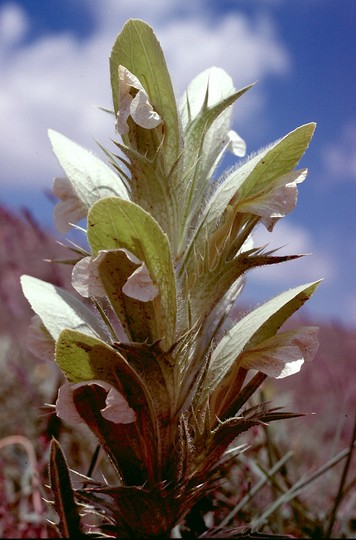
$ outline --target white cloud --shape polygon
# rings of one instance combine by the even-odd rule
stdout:
[[[165,47],[168,63],[172,66],[175,82],[181,92],[185,89],[183,85],[189,82],[196,74],[212,65],[216,65],[225,69],[231,74],[237,86],[241,87],[273,73],[282,74],[288,69],[288,57],[283,47],[278,43],[270,19],[261,18],[256,21],[252,21],[246,16],[241,14],[233,16],[229,15],[213,23],[200,18],[190,18],[185,21],[173,20],[160,31],[160,38]]]
[[[3,9],[0,12],[0,51],[3,51],[7,48],[12,47],[18,44],[26,33],[28,25],[26,17],[22,10],[19,10],[15,4],[11,3],[5,5]]]
[[[52,176],[61,172],[51,152],[47,136],[47,128],[57,129],[82,145],[96,149],[93,137],[105,145],[114,134],[112,118],[98,110],[96,106],[111,106],[109,82],[108,58],[113,41],[127,19],[131,17],[141,17],[151,24],[161,42],[173,80],[181,92],[193,76],[214,64],[225,68],[234,79],[236,86],[240,87],[257,79],[262,80],[270,74],[281,75],[288,70],[290,60],[283,44],[279,41],[276,29],[270,19],[263,16],[252,19],[241,13],[214,15],[208,11],[202,0],[193,3],[157,1],[143,4],[140,0],[131,0],[119,3],[115,0],[103,0],[99,3],[82,4],[95,10],[97,28],[88,39],[79,40],[69,33],[47,35],[20,46],[30,23],[25,14],[16,3],[3,4],[0,13],[0,28],[7,28],[2,36],[0,56],[3,60],[2,80],[0,90],[0,141],[0,157],[2,165],[0,184],[17,186],[29,184],[49,188]],[[245,96],[238,106],[239,130],[242,123],[249,121],[258,113],[263,121],[264,90],[261,84]]]
[[[339,137],[335,137],[335,140],[324,148],[322,154],[322,158],[325,170],[329,177],[338,181],[356,181],[356,120],[345,125]]]
[[[255,21],[251,21],[247,16],[240,14],[234,16],[230,15],[213,22],[208,20],[204,21],[202,16],[185,20],[173,20],[160,31],[160,39],[164,49],[174,85],[179,96],[185,89],[187,84],[200,72],[213,65],[224,68],[232,77],[237,88],[241,88],[253,82],[262,81],[242,97],[235,107],[235,118],[239,121],[238,131],[243,124],[254,124],[259,115],[264,116],[265,95],[262,83],[263,79],[271,74],[280,75],[284,74],[289,70],[290,60],[285,49],[278,41],[271,20],[262,17]],[[264,121],[259,117],[259,122]]]

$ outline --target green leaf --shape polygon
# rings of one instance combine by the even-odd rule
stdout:
[[[78,198],[88,210],[94,202],[104,197],[111,196],[117,196],[129,201],[129,195],[125,185],[118,174],[101,160],[92,153],[82,147],[56,131],[50,130],[48,132],[54,152],[65,173],[70,181],[74,191]]]
[[[118,98],[119,94],[118,79],[118,68],[121,64],[137,77],[148,93],[152,105],[162,118],[166,127],[164,138],[165,156],[167,160],[167,170],[172,168],[179,155],[180,139],[178,117],[176,102],[170,77],[161,47],[151,27],[143,21],[131,19],[124,26],[113,46],[110,57],[110,71],[113,101],[115,113],[118,113]]]
[[[197,75],[189,84],[187,89],[180,100],[180,112],[182,121],[182,125],[185,132],[189,129],[193,122],[206,111],[234,94],[235,90],[232,79],[224,69],[215,67],[211,67]],[[225,125],[225,115],[224,120],[225,127],[228,129],[230,122],[231,110],[228,110],[228,123]]]
[[[230,260],[222,255],[216,258],[216,263],[209,269],[209,254],[207,254],[201,262],[200,270],[198,275],[193,276],[193,280],[186,282],[187,288],[193,300],[191,307],[191,318],[194,322],[197,320],[204,324],[206,319],[211,317],[211,313],[230,288],[244,276],[248,270],[260,266],[264,266],[276,264],[299,258],[302,255],[296,255],[274,256],[269,253],[264,254],[259,248],[252,248],[239,254]]]
[[[270,193],[271,198],[275,196],[274,187],[286,173],[294,167],[306,148],[314,128],[314,123],[299,128],[253,158],[231,173],[217,189],[208,204],[204,214],[192,238],[179,271],[183,282],[184,294],[189,295],[191,300],[193,322],[199,317],[205,316],[224,295],[236,279],[253,266],[277,263],[284,259],[258,255],[259,251],[246,248],[246,240],[262,217],[252,214],[239,212],[239,206],[245,201],[251,201],[261,193]]]
[[[158,337],[152,333],[152,326],[149,322],[154,319],[154,306],[152,301],[143,302],[130,297],[123,293],[122,289],[130,275],[135,271],[138,266],[129,259],[123,250],[113,250],[104,254],[99,265],[99,274],[107,295],[113,308],[121,323],[129,341],[153,343]]]
[[[118,68],[121,64],[138,78],[148,95],[150,103],[164,122],[153,129],[146,129],[139,126],[129,118],[128,122],[130,129],[129,134],[123,136],[131,162],[131,180],[132,200],[151,213],[168,235],[172,246],[173,253],[175,253],[178,240],[180,204],[180,195],[183,191],[181,176],[180,158],[182,150],[182,141],[180,123],[176,102],[170,77],[161,47],[151,27],[141,20],[128,20],[114,44],[110,58],[110,70],[113,100],[115,113],[118,112],[119,95]]]
[[[164,463],[170,459],[172,450],[171,446],[176,426],[173,418],[177,412],[175,405],[177,401],[178,385],[176,378],[174,360],[169,352],[162,351],[158,343],[151,345],[144,343],[116,343],[115,347],[124,357],[130,366],[132,366],[141,378],[151,396],[158,420],[162,443],[162,462]]]
[[[103,341],[78,331],[64,329],[59,335],[56,344],[56,361],[69,382],[75,383],[93,380],[101,380],[114,385],[115,379],[113,372],[113,368],[118,362],[118,354],[113,348]]]
[[[231,111],[231,107],[237,99],[238,99],[252,87],[252,84],[240,90],[234,91],[212,105],[205,105],[196,117],[188,124],[185,134],[185,139],[187,147],[186,153],[188,167],[201,160],[199,174],[210,180],[212,173],[212,168],[220,156],[221,152],[227,145],[228,141],[227,134],[230,125]]]
[[[245,164],[242,176],[236,169],[237,178],[233,180],[228,177],[227,182],[235,181],[239,185],[241,176],[243,179],[238,194],[239,201],[247,197],[251,197],[265,189],[268,189],[274,179],[288,173],[294,169],[304,154],[309,144],[315,130],[316,124],[312,122],[297,128],[278,141],[269,146],[250,161]],[[235,171],[230,175],[234,177]]]
[[[54,507],[58,514],[60,519],[58,526],[63,538],[83,538],[84,536],[81,526],[80,519],[79,508],[75,500],[75,496],[73,488],[71,484],[69,469],[60,445],[56,439],[52,439],[50,449],[49,473],[51,488],[54,498]]]
[[[68,328],[75,330],[79,330],[89,335],[99,337],[105,340],[109,339],[109,333],[92,311],[79,300],[64,290],[51,284],[30,276],[24,275],[21,278],[22,289],[25,296],[34,311],[41,319],[44,325],[54,340],[56,340],[63,329]]]
[[[118,424],[111,422],[103,417],[102,412],[106,405],[106,399],[107,395],[104,389],[95,383],[80,386],[73,390],[73,401],[78,412],[81,417],[95,436],[99,444],[110,459],[110,461],[116,470],[117,475],[124,484],[141,485],[148,481],[149,476],[145,462],[144,450],[138,429],[137,419],[130,424]],[[150,431],[144,439],[147,444],[154,431]],[[145,416],[147,408],[141,412]],[[142,405],[146,407],[146,402]],[[150,428],[153,426],[147,424]]]
[[[187,267],[189,273],[196,274],[196,260],[200,260],[197,254],[201,254],[208,250],[213,238],[217,236],[224,238],[230,230],[240,203],[247,198],[251,198],[265,190],[272,190],[274,182],[281,176],[293,170],[301,158],[307,148],[315,128],[315,123],[309,123],[298,128],[270,146],[260,152],[245,163],[230,173],[222,184],[217,189],[208,204],[202,218],[186,253],[185,260],[182,266],[182,273]]]
[[[175,336],[176,308],[176,299],[175,278],[171,253],[167,237],[153,217],[136,204],[116,198],[106,198],[94,204],[88,215],[88,240],[95,255],[101,250],[125,248],[146,264],[148,270],[153,283],[159,287],[159,294],[153,301],[155,319],[149,321],[152,334],[155,340],[162,339],[167,349],[172,344]]]
[[[117,350],[98,339],[72,330],[63,330],[59,336],[56,346],[56,361],[68,380],[74,383],[85,381],[100,380],[110,383],[122,394],[136,414],[136,421],[129,424],[114,424],[104,419],[100,413],[100,407],[94,410],[94,405],[88,408],[85,403],[80,406],[81,400],[75,401],[79,413],[93,431],[124,477],[142,473],[141,481],[145,481],[149,477],[158,481],[161,459],[161,444],[156,413],[150,392],[142,379],[136,371]],[[77,394],[86,395],[88,400],[95,402],[95,396],[91,395],[91,390],[76,389]]]
[[[151,214],[168,236],[174,254],[176,253],[178,240],[178,234],[179,230],[178,226],[181,207],[180,203],[182,190],[175,180],[180,178],[179,167],[173,171],[166,172],[160,163],[160,157],[163,151],[161,147],[155,159],[151,159],[128,147],[115,143],[130,161],[127,166],[131,173],[130,186],[131,184],[131,200],[136,203]]]
[[[184,170],[189,172],[186,179],[187,189],[187,199],[185,215],[182,224],[187,230],[190,222],[195,217],[206,195],[206,191],[211,189],[210,181],[215,168],[228,144],[228,134],[232,111],[232,104],[248,90],[252,85],[236,92],[231,78],[223,69],[212,68],[202,73],[190,84],[182,101],[181,112],[184,129]]]
[[[285,321],[307,301],[311,296],[321,281],[317,281],[291,289],[279,295],[253,311],[242,319],[228,331],[215,348],[212,354],[209,372],[205,384],[206,388],[215,391],[223,381],[228,376],[239,356],[243,351],[267,339],[275,334]]]

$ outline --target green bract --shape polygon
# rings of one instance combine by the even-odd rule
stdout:
[[[120,93],[118,71],[120,64],[129,70],[140,82],[147,92],[151,104],[164,121],[154,129],[149,130],[136,125],[132,119],[128,120],[130,129],[128,134],[122,137],[125,147],[120,146],[130,161],[129,169],[131,173],[130,186],[133,200],[150,212],[168,235],[174,252],[178,241],[179,219],[181,199],[184,190],[181,168],[182,141],[180,120],[178,114],[175,95],[162,50],[151,28],[142,21],[134,20],[125,25],[114,44],[110,57],[110,71],[114,111],[118,113],[119,97]],[[142,182],[144,176],[146,181]]]
[[[88,217],[88,239],[94,254],[101,250],[125,248],[145,263],[152,279],[159,289],[158,299],[153,300],[152,313],[149,321],[152,326],[152,340],[163,339],[170,347],[175,337],[176,307],[176,295],[173,262],[168,240],[166,235],[152,216],[135,203],[117,198],[108,198],[98,201],[92,208]]]
[[[253,229],[262,224],[271,232],[275,223],[295,208],[299,184],[306,178],[307,169],[295,170],[312,137],[315,125],[309,122],[236,165],[227,173],[216,179],[216,167],[227,149],[240,158],[245,155],[245,142],[231,128],[232,106],[252,85],[237,91],[229,75],[221,68],[212,68],[197,76],[188,87],[178,107],[162,50],[151,28],[141,20],[129,20],[115,42],[110,57],[110,73],[116,129],[122,140],[116,141],[115,153],[105,149],[108,164],[55,131],[49,131],[52,147],[67,177],[55,179],[54,192],[60,200],[55,209],[56,225],[63,231],[85,218],[89,253],[77,248],[71,282],[78,293],[89,300],[83,301],[59,288],[26,275],[21,278],[24,293],[43,325],[32,324],[32,347],[41,342],[42,351],[51,351],[55,341],[55,360],[68,381],[59,394],[56,407],[63,417],[86,423],[108,455],[120,480],[120,487],[102,486],[80,492],[81,501],[87,499],[109,519],[115,537],[140,536],[169,536],[172,529],[203,493],[210,489],[229,444],[242,432],[259,423],[295,416],[262,406],[248,409],[248,401],[267,376],[284,377],[294,373],[315,354],[318,342],[315,326],[279,333],[281,325],[311,297],[319,282],[298,286],[273,298],[236,322],[230,316],[250,268],[292,260],[300,255],[279,256],[253,243]],[[53,470],[66,467],[56,445],[52,451]],[[62,489],[56,479],[52,489]],[[111,506],[103,500],[110,493]]]
[[[88,335],[101,338],[105,340],[109,339],[109,333],[107,329],[88,307],[75,297],[64,290],[49,283],[44,282],[34,277],[23,275],[21,278],[22,289],[33,310],[40,316],[44,325],[54,340],[57,340],[61,331],[65,328],[82,331]]]
[[[52,143],[53,150],[67,177],[67,183],[63,186],[63,179],[56,179],[54,183],[54,193],[63,200],[57,207],[54,215],[57,228],[63,232],[69,231],[69,226],[65,219],[66,212],[70,214],[73,210],[73,205],[78,208],[79,214],[78,218],[86,217],[88,211],[94,202],[104,197],[115,195],[125,200],[129,199],[128,190],[118,174],[111,168],[91,153],[81,147],[62,135],[52,130],[49,130],[49,136]],[[63,187],[67,189],[66,194],[63,194]]]

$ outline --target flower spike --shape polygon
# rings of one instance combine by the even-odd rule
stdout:
[[[62,532],[125,538],[175,536],[174,528],[181,523],[200,498],[213,491],[239,446],[229,453],[229,444],[251,427],[267,426],[269,422],[299,416],[249,401],[268,377],[279,379],[295,374],[315,356],[318,347],[317,328],[309,325],[295,330],[280,330],[284,324],[314,293],[320,281],[304,284],[285,291],[238,319],[234,310],[251,268],[295,260],[301,255],[279,255],[254,243],[254,231],[261,223],[272,233],[275,223],[296,208],[299,185],[306,179],[307,169],[296,169],[313,135],[315,123],[305,124],[245,159],[247,144],[233,127],[232,107],[253,85],[237,90],[229,74],[215,66],[199,74],[188,86],[180,102],[176,99],[161,46],[150,26],[141,20],[128,20],[116,40],[110,55],[110,68],[117,155],[103,148],[108,164],[60,134],[49,130],[50,142],[66,176],[54,180],[53,191],[59,200],[54,211],[56,226],[63,233],[85,219],[86,248],[75,248],[76,259],[65,261],[73,265],[72,282],[75,294],[27,275],[20,278],[24,294],[36,314],[29,331],[29,347],[42,358],[54,359],[67,381],[60,387],[55,408],[57,416],[67,423],[84,423],[109,459],[114,483],[91,479],[77,490],[70,483],[69,471],[57,442],[52,445],[51,481]],[[230,150],[236,162],[229,171],[218,178],[218,167],[225,152]],[[88,521],[76,507],[83,503],[94,512]],[[212,537],[214,531],[191,531],[187,536]],[[64,489],[69,494],[70,506],[60,491]]]

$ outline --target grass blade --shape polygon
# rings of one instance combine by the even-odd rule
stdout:
[[[356,418],[355,416],[354,428],[353,430],[351,442],[340,480],[338,491],[334,502],[328,527],[325,536],[326,539],[331,538],[332,531],[334,524],[338,508],[343,498],[344,494],[344,489],[348,472],[349,471],[354,448],[355,448],[356,432]]]
[[[259,518],[254,519],[251,523],[252,530],[254,531],[261,527],[266,521],[269,516],[282,505],[290,501],[298,495],[304,489],[315,480],[321,476],[347,456],[349,455],[350,449],[346,448],[335,456],[324,465],[317,470],[307,478],[302,478],[294,484],[294,486],[268,506]],[[353,448],[355,445],[355,441],[352,446]]]

